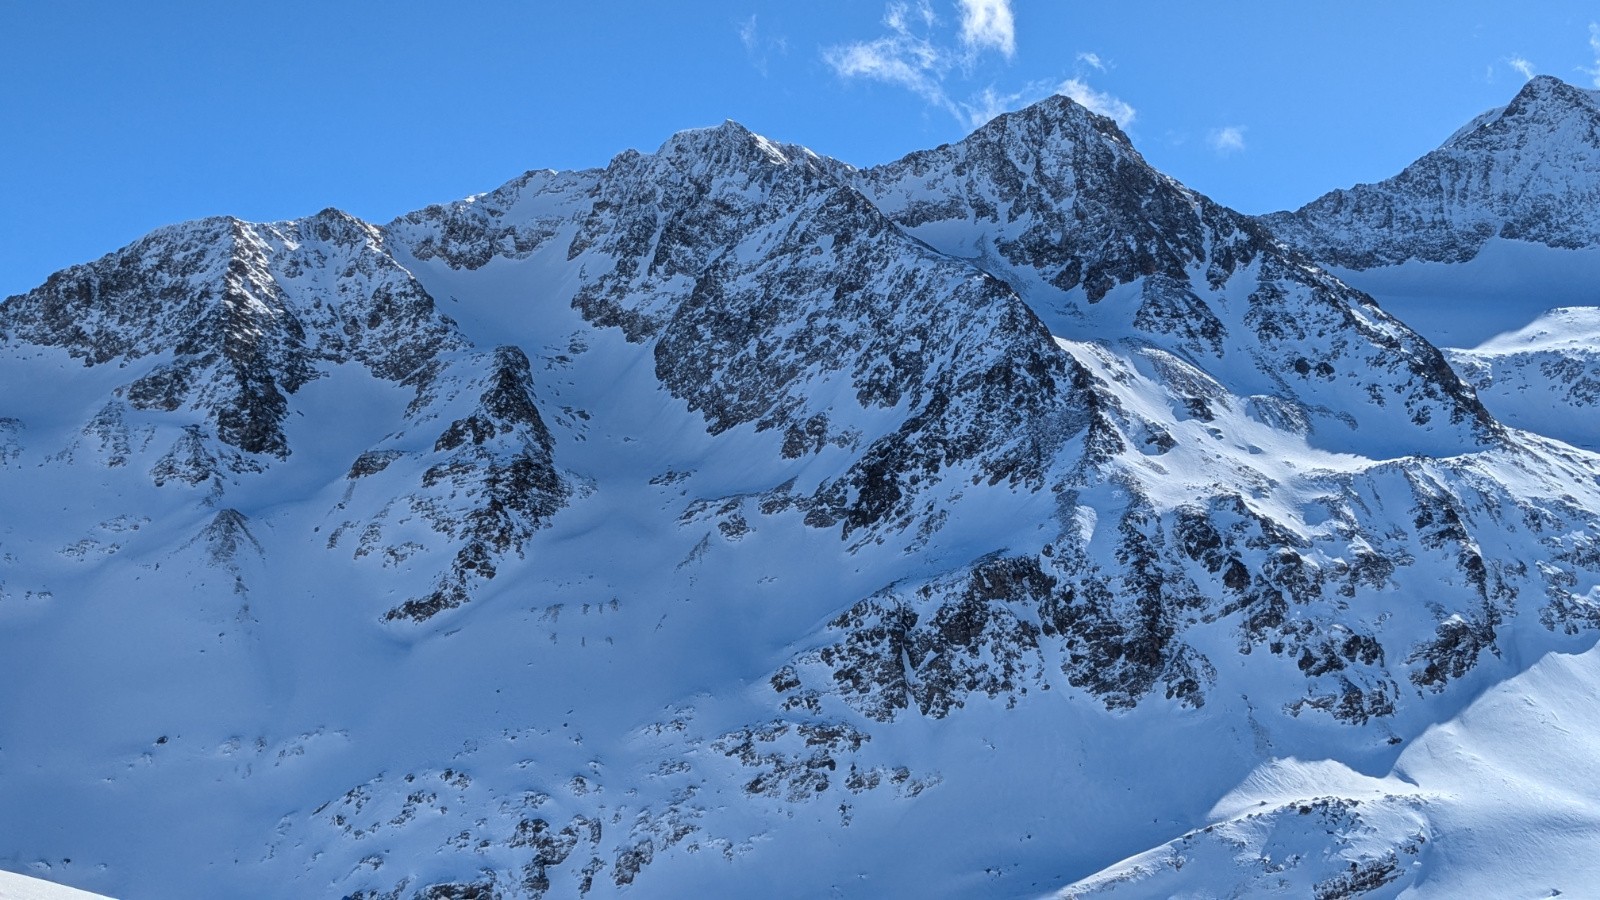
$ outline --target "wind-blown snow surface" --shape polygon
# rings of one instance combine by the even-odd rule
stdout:
[[[1253,223],[1149,169],[1114,124],[1060,98],[994,121],[966,141],[863,172],[725,123],[582,173],[532,172],[491,193],[373,227],[336,211],[271,226],[215,219],[166,229],[1,305],[0,673],[16,688],[0,704],[0,863],[120,896],[994,895],[1109,889],[1223,895],[1270,867],[1322,897],[1514,893],[1584,882],[1590,800],[1497,731],[1519,715],[1568,724],[1540,733],[1554,757],[1591,768],[1595,745],[1581,724],[1600,610],[1596,457],[1499,424],[1431,344]],[[1549,851],[1533,874],[1481,849],[1510,832]],[[1503,700],[1524,686],[1551,720]],[[1532,782],[1552,798],[1542,813],[1516,793]],[[1429,766],[1424,758],[1453,751],[1478,763]]]

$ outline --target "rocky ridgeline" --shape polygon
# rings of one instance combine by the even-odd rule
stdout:
[[[1284,697],[1285,712],[1318,711],[1355,724],[1389,716],[1498,653],[1496,636],[1523,595],[1550,599],[1545,621],[1587,628],[1593,613],[1565,581],[1593,583],[1589,567],[1556,575],[1528,567],[1527,558],[1563,554],[1566,531],[1589,521],[1582,505],[1525,498],[1489,466],[1411,456],[1363,470],[1285,474],[1259,462],[1260,448],[1235,444],[1215,480],[1173,485],[1173,476],[1195,463],[1172,436],[1195,424],[1224,443],[1241,418],[1331,449],[1388,444],[1384,455],[1490,453],[1507,446],[1502,430],[1436,349],[1353,290],[1310,266],[1249,219],[1223,209],[1148,168],[1112,123],[1059,98],[995,120],[966,140],[855,175],[855,182],[912,234],[1010,283],[1037,308],[1098,338],[1063,345],[1092,372],[1083,389],[1101,412],[1097,454],[1081,446],[1040,459],[1063,508],[1060,537],[1032,555],[999,554],[950,575],[866,598],[829,624],[837,638],[774,678],[779,690],[838,694],[863,715],[888,722],[908,709],[938,718],[978,697],[1012,702],[1063,679],[1115,709],[1154,696],[1198,707],[1218,682],[1211,646],[1264,654],[1297,690]],[[1314,509],[1289,510],[1267,499],[1279,490],[1315,496]],[[1559,483],[1560,460],[1544,459],[1541,482]],[[1087,536],[1073,524],[1082,513],[1102,523]],[[1540,539],[1504,541],[1500,536],[1532,527]],[[1429,595],[1428,610],[1408,598]]]
[[[423,256],[469,270],[495,255],[523,259],[551,240],[564,240],[566,260],[584,274],[571,303],[595,326],[616,328],[652,353],[659,382],[701,416],[713,436],[743,425],[782,434],[782,456],[796,460],[835,446],[850,451],[854,462],[808,496],[789,498],[816,526],[892,533],[935,518],[942,496],[932,490],[953,468],[972,469],[986,481],[1042,489],[1044,468],[1064,441],[1087,430],[1097,410],[1087,374],[1054,348],[1046,329],[1004,284],[911,240],[858,191],[837,176],[840,167],[801,148],[776,145],[732,123],[676,136],[654,154],[624,153],[603,170],[565,177],[534,173],[482,198],[405,217],[394,226]],[[879,410],[890,427],[868,434],[855,425],[862,410]]]
[[[354,365],[415,392],[401,425],[413,427],[456,412],[425,452],[378,448],[353,462],[350,478],[373,474],[402,459],[398,469],[415,468],[406,493],[380,498],[380,511],[400,505],[423,518],[451,553],[433,591],[390,610],[390,618],[421,619],[465,602],[470,584],[494,577],[494,560],[520,547],[564,502],[569,490],[555,469],[551,436],[537,411],[527,357],[515,346],[476,354],[418,281],[389,254],[380,230],[331,208],[307,219],[265,226],[218,218],[161,230],[106,258],[59,273],[31,293],[11,298],[0,309],[0,331],[13,343],[60,347],[90,366],[114,364],[135,373],[84,426],[80,439],[62,455],[70,460],[86,449],[107,466],[124,466],[153,442],[172,441],[149,468],[152,483],[206,488],[206,502],[216,503],[233,478],[248,473],[270,478],[271,466],[292,454],[284,428],[295,393],[338,366]],[[355,552],[372,551],[382,528],[369,522],[374,530]],[[397,445],[409,433],[401,427],[388,440]]]
[[[231,471],[257,471],[292,452],[282,429],[292,395],[333,365],[356,362],[387,381],[403,380],[439,352],[464,346],[448,320],[438,314],[428,293],[384,251],[377,230],[331,208],[304,221],[259,226],[224,217],[166,228],[100,260],[59,272],[34,291],[8,299],[0,310],[0,332],[13,341],[63,348],[89,366],[116,362],[141,373],[119,389],[103,416],[113,420],[133,411],[183,412]]]
[[[1600,576],[1589,528],[1594,518],[1581,500],[1551,496],[1536,502],[1499,484],[1505,473],[1476,461],[1405,460],[1357,473],[1307,479],[1325,519],[1318,527],[1271,518],[1246,495],[1222,491],[1164,510],[1123,482],[1120,514],[1089,537],[1068,528],[1036,554],[991,556],[958,573],[890,589],[862,600],[828,624],[831,640],[774,675],[772,689],[789,704],[835,695],[867,718],[888,722],[910,713],[939,718],[980,699],[1016,704],[1030,693],[1067,685],[1116,710],[1156,698],[1198,708],[1229,685],[1214,653],[1257,655],[1253,667],[1275,671],[1285,715],[1322,714],[1355,725],[1383,719],[1432,696],[1501,652],[1501,632],[1516,625],[1576,633],[1600,626],[1600,610],[1588,593]],[[1551,455],[1524,461],[1529,476],[1556,479],[1577,477],[1579,470]]]
[[[1122,354],[1156,346],[1203,373],[1197,382],[1288,409],[1319,432],[1314,442],[1338,448],[1349,431],[1384,431],[1411,447],[1390,448],[1394,455],[1464,451],[1493,443],[1496,428],[1490,416],[1434,348],[1363,295],[1317,270],[1251,219],[1226,209],[1149,167],[1116,126],[1062,96],[995,119],[964,140],[859,173],[855,181],[899,225],[947,254],[965,259],[1013,286],[1063,337],[1122,343]],[[1207,415],[1205,389],[1199,386],[1184,400],[1196,415]],[[1181,391],[1187,386],[1176,376],[1163,379]]]
[[[1569,249],[1595,246],[1600,235],[1600,92],[1577,88],[1547,75],[1532,78],[1507,106],[1486,112],[1454,134],[1440,147],[1385,181],[1333,191],[1295,211],[1270,214],[1262,220],[1278,235],[1322,262],[1352,269],[1366,269],[1413,260],[1456,263],[1474,258],[1487,240],[1498,237]]]

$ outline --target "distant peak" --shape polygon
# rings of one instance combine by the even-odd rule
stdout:
[[[328,207],[301,221],[300,225],[305,234],[334,243],[347,243],[370,239],[376,236],[376,228],[355,216],[334,207]]]
[[[663,143],[661,150],[666,151],[682,148],[693,148],[717,145],[747,143],[758,136],[741,124],[731,119],[727,119],[718,125],[705,127],[685,129],[674,134]]]
[[[1131,149],[1131,142],[1113,119],[1095,112],[1065,94],[1054,94],[1018,110],[1001,114],[979,129],[977,133],[1015,130],[1019,128],[1040,130],[1046,133],[1080,135],[1099,135]]]
[[[801,147],[772,141],[754,132],[732,119],[728,119],[715,126],[687,130],[676,133],[661,145],[658,155],[666,159],[720,160],[785,165],[812,155]]]
[[[1507,108],[1509,114],[1534,106],[1545,107],[1552,105],[1594,107],[1596,92],[1577,87],[1551,75],[1536,75],[1525,84]]]
[[[310,218],[332,222],[363,224],[360,219],[346,212],[335,207],[330,206],[323,209]]]
[[[1495,142],[1509,138],[1514,139],[1531,129],[1546,130],[1557,123],[1572,120],[1594,120],[1600,117],[1600,92],[1575,86],[1553,76],[1539,75],[1528,80],[1506,106],[1489,110],[1470,121],[1445,141],[1444,147],[1475,146],[1485,140]]]

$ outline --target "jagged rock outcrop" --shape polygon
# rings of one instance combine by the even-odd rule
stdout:
[[[451,551],[448,566],[437,578],[432,590],[389,609],[384,618],[420,621],[468,602],[473,584],[494,579],[498,559],[522,552],[523,546],[566,501],[572,491],[555,466],[552,436],[539,412],[527,354],[515,346],[502,346],[492,351],[434,363],[416,376],[418,392],[407,413],[407,428],[425,434],[446,419],[451,419],[429,446],[408,452],[393,447],[415,445],[407,431],[397,432],[386,444],[359,456],[347,476],[352,483],[341,509],[361,500],[378,508],[360,529],[353,553],[358,558],[376,552],[391,559],[402,559],[412,551],[404,540],[386,537],[385,524],[403,511],[422,518]],[[369,477],[388,471],[389,478],[378,479],[378,491],[393,490],[401,473],[411,477],[397,483],[407,492],[399,496],[373,495]],[[357,529],[357,521],[345,521],[329,539],[329,547],[336,546],[344,532]]]
[[[1339,447],[1350,430],[1380,431],[1421,441],[1410,452],[1438,453],[1441,429],[1464,450],[1495,440],[1495,423],[1437,350],[1358,292],[1313,268],[1251,219],[1227,209],[1150,168],[1112,121],[1092,113],[1062,96],[995,119],[964,140],[857,173],[855,181],[891,219],[950,256],[962,258],[1012,285],[1061,336],[1161,348],[1241,397],[1257,394],[1301,411],[1320,446]],[[1191,394],[1182,400],[1204,416],[1205,399]]]
[[[571,302],[594,325],[620,328],[629,341],[649,345],[661,384],[703,416],[713,436],[743,425],[783,434],[783,456],[797,459],[836,445],[852,452],[855,462],[808,497],[797,499],[813,524],[851,532],[880,526],[899,529],[933,514],[930,488],[955,467],[969,467],[986,481],[1041,489],[1048,461],[1065,441],[1087,428],[1095,412],[1089,375],[1053,347],[1048,332],[1004,284],[908,239],[861,194],[836,176],[839,167],[801,148],[776,145],[731,122],[715,128],[680,134],[652,155],[625,152],[604,170],[561,178],[535,172],[482,199],[408,216],[392,225],[420,257],[440,256],[456,268],[482,266],[484,252],[522,259],[548,241],[571,234],[565,256],[584,273]],[[893,411],[890,427],[862,428],[862,411]]]
[[[291,452],[284,430],[290,397],[330,366],[355,361],[387,381],[403,380],[440,351],[463,346],[449,321],[438,314],[428,293],[386,254],[376,229],[332,208],[305,220],[264,226],[221,217],[162,229],[102,259],[54,274],[45,284],[0,306],[0,333],[12,341],[61,347],[90,366],[118,362],[140,373],[116,392],[134,410],[200,415],[205,422],[198,434],[221,445],[210,452],[227,460],[232,471],[256,471]]]

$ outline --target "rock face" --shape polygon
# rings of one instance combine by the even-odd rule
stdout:
[[[60,382],[49,398],[19,397],[0,420],[0,522],[38,513],[37,528],[0,532],[0,617],[40,643],[0,636],[0,675],[38,694],[0,720],[6,790],[28,798],[84,784],[36,823],[0,811],[0,844],[43,859],[95,859],[117,893],[161,882],[177,852],[251,861],[238,873],[195,872],[185,891],[222,896],[267,883],[361,898],[607,896],[634,889],[691,895],[735,872],[742,888],[881,893],[888,883],[966,893],[1172,894],[1222,879],[1235,850],[1266,862],[1227,891],[1294,889],[1337,898],[1421,883],[1437,798],[1361,793],[1332,776],[1240,815],[1205,815],[1253,769],[1289,758],[1350,759],[1365,773],[1542,654],[1592,645],[1600,619],[1600,488],[1590,456],[1499,422],[1478,399],[1511,379],[1491,360],[1446,355],[1253,220],[1218,205],[1150,168],[1112,122],[1056,97],[989,123],[965,140],[864,171],[726,123],[580,173],[531,172],[492,192],[371,226],[336,211],[266,226],[220,218],[167,229],[0,305],[1,371]],[[101,777],[153,808],[203,782],[248,812],[215,828],[62,838],[102,812]],[[1543,81],[1451,143],[1452,152],[1587,101],[1587,94]],[[49,709],[146,709],[156,718],[95,717],[67,760],[51,753]],[[84,679],[30,675],[82,642],[105,651]],[[816,863],[821,845],[862,858]],[[150,672],[148,687],[110,675]]]
[[[1494,448],[1504,440],[1499,427],[1436,350],[1354,291],[1312,268],[1254,224],[1148,169],[1113,123],[1059,98],[993,121],[965,141],[854,175],[854,181],[903,227],[932,245],[1008,281],[1064,333],[1085,334],[1061,346],[1091,374],[1101,423],[1080,451],[1056,456],[1052,483],[1062,510],[1058,537],[1032,554],[979,560],[957,576],[866,598],[830,623],[836,642],[798,658],[799,685],[835,689],[863,715],[889,721],[907,709],[940,718],[974,697],[1017,699],[1045,686],[1049,658],[1070,683],[1113,708],[1132,707],[1151,695],[1199,707],[1217,684],[1217,662],[1198,647],[1219,645],[1282,656],[1305,689],[1288,706],[1358,723],[1394,714],[1404,683],[1432,686],[1467,673],[1494,644],[1492,632],[1529,573],[1514,552],[1485,563],[1471,518],[1495,509],[1518,511],[1486,529],[1495,533],[1539,512],[1502,485],[1489,505],[1461,492],[1459,465],[1402,459],[1377,470],[1287,472],[1239,437],[1254,424],[1291,433],[1313,445],[1401,456],[1415,439],[1435,453]],[[1350,598],[1366,609],[1381,607],[1433,558],[1473,593],[1420,645],[1386,636],[1382,625],[1349,619]],[[1315,514],[1268,509],[1259,499],[1287,482],[1317,498]],[[1209,485],[1172,475],[1225,470]],[[1380,429],[1388,447],[1355,442]],[[1442,518],[1451,525],[1437,538],[1423,527]],[[1475,639],[1458,641],[1456,615]],[[1099,527],[1074,527],[1089,515]]]
[[[262,225],[218,218],[165,229],[103,259],[59,273],[37,289],[0,306],[0,329],[14,345],[60,347],[89,366],[114,365],[140,374],[120,386],[82,429],[108,467],[125,465],[132,456],[130,419],[140,422],[149,441],[173,435],[172,444],[148,470],[153,485],[207,486],[212,501],[240,474],[263,474],[293,453],[285,428],[295,393],[346,365],[415,392],[405,420],[419,424],[440,416],[464,390],[480,392],[475,405],[438,435],[416,493],[382,498],[385,508],[401,501],[423,516],[442,540],[459,546],[433,592],[390,610],[393,618],[419,619],[465,602],[469,580],[493,578],[495,557],[514,552],[563,503],[568,492],[552,460],[552,439],[535,409],[526,356],[515,346],[476,355],[422,285],[388,254],[381,230],[331,208],[303,221]],[[407,453],[381,448],[356,460],[352,478],[377,465]],[[358,554],[369,551],[382,530],[370,534]]]
[[[1121,342],[1203,370],[1201,381],[1264,396],[1275,407],[1300,410],[1315,431],[1336,443],[1339,431],[1367,429],[1402,434],[1444,426],[1465,448],[1493,439],[1494,427],[1485,411],[1433,347],[1376,307],[1370,299],[1313,269],[1252,220],[1224,208],[1150,168],[1113,123],[1059,96],[992,121],[965,140],[860,173],[856,181],[898,224],[951,256],[967,259],[1013,285],[1062,337]],[[1206,415],[1205,389],[1197,384],[1184,403],[1198,416]]]
[[[435,438],[430,452],[412,453],[384,446],[360,455],[350,471],[349,507],[357,495],[381,508],[362,526],[354,555],[365,556],[379,546],[388,557],[404,553],[404,542],[386,535],[384,525],[400,508],[422,520],[456,546],[449,568],[440,575],[433,590],[389,610],[385,619],[422,621],[469,601],[471,585],[495,578],[497,558],[520,552],[523,545],[566,501],[571,491],[554,466],[552,436],[538,412],[528,358],[517,346],[502,346],[490,352],[468,355],[452,364],[436,363],[418,377],[418,393],[408,412],[406,426],[422,429],[447,415],[458,415]],[[398,498],[361,491],[360,481],[381,471],[421,470],[412,492]],[[408,444],[406,431],[391,436],[385,443],[399,448]],[[358,525],[347,520],[329,541],[334,545],[343,531]]]
[[[1407,261],[1460,262],[1474,258],[1487,240],[1498,237],[1570,249],[1600,245],[1600,112],[1600,92],[1577,88],[1548,75],[1530,79],[1509,105],[1482,114],[1450,137],[1444,144],[1395,176],[1376,184],[1332,191],[1298,210],[1271,214],[1262,220],[1280,237],[1327,264],[1353,269],[1368,269]]]
[[[798,460],[835,447],[850,454],[854,463],[804,497],[791,498],[816,526],[839,527],[845,535],[882,525],[901,530],[936,514],[929,490],[950,467],[968,467],[986,481],[1040,489],[1048,459],[1062,442],[1086,429],[1095,411],[1086,373],[1055,348],[1046,329],[1005,284],[909,239],[867,199],[835,174],[840,167],[798,147],[776,145],[732,123],[680,135],[652,155],[623,154],[604,170],[565,178],[533,174],[469,205],[431,210],[401,219],[395,230],[419,258],[440,258],[454,268],[470,269],[494,258],[525,259],[555,237],[570,238],[564,249],[568,266],[583,272],[570,304],[592,325],[619,329],[628,341],[649,348],[660,384],[702,417],[711,436],[745,425],[782,435],[782,457]],[[885,413],[870,431],[857,423],[865,410]]]
[[[8,299],[0,311],[0,333],[14,343],[61,347],[87,365],[133,366],[142,374],[118,388],[104,415],[111,426],[126,406],[138,411],[183,412],[202,421],[196,434],[215,448],[232,471],[256,471],[291,453],[283,429],[290,397],[332,365],[356,362],[384,380],[402,381],[441,351],[464,346],[424,289],[384,252],[378,230],[331,208],[303,221],[262,226],[219,217],[164,229],[95,262],[59,272],[31,293]]]

